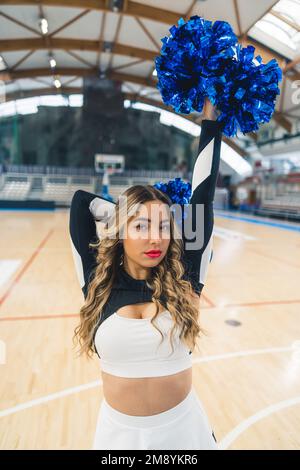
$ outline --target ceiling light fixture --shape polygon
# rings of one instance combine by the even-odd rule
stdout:
[[[113,52],[112,51],[113,43],[108,41],[104,41],[103,46],[103,51],[107,53]]]
[[[49,57],[49,61],[50,65],[51,68],[55,68],[57,64],[56,61],[52,55],[50,53]]]
[[[57,88],[61,88],[61,83],[59,79],[60,78],[55,77],[57,78],[54,78],[54,86]]]
[[[46,35],[48,32],[48,22],[46,18],[41,17],[39,20],[39,26],[41,31],[43,35]]]
[[[118,12],[123,10],[123,6],[124,0],[110,0],[109,3],[109,7],[112,11],[117,12]]]

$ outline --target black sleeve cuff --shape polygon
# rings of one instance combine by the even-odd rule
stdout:
[[[203,131],[220,132],[222,132],[224,128],[224,123],[215,120],[203,119],[201,123],[201,129],[203,129]]]

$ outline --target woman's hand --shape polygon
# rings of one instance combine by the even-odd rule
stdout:
[[[207,97],[205,97],[205,98],[202,115],[202,119],[215,120],[217,119],[218,115],[216,106],[213,105]]]

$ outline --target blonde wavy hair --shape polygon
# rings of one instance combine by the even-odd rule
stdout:
[[[126,208],[122,210],[119,197],[114,212],[107,223],[97,228],[99,239],[96,243],[90,243],[90,247],[97,249],[96,258],[97,262],[93,277],[89,283],[87,295],[84,303],[80,310],[80,324],[75,328],[73,339],[74,345],[80,345],[79,355],[85,353],[89,358],[96,352],[94,344],[94,335],[98,324],[101,320],[102,311],[109,298],[120,264],[120,259],[123,254],[123,245],[119,235],[134,217],[127,214],[132,213],[138,205],[151,201],[161,201],[170,207],[173,203],[166,194],[150,185],[134,185],[122,193],[122,197],[126,196]],[[152,300],[156,306],[156,312],[151,321],[152,325],[159,331],[163,339],[163,335],[154,322],[158,315],[161,296],[165,299],[165,307],[170,313],[174,321],[174,325],[171,331],[171,343],[173,348],[172,338],[176,327],[180,330],[179,338],[193,351],[197,343],[197,337],[202,333],[206,334],[199,325],[199,296],[194,292],[191,282],[183,279],[185,273],[184,266],[181,261],[183,252],[183,242],[178,231],[178,226],[170,209],[170,241],[166,255],[159,264],[151,269],[150,277],[146,279],[146,284],[153,291]],[[192,299],[197,299],[197,307]]]

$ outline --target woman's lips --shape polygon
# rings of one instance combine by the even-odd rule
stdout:
[[[156,258],[160,256],[161,254],[161,252],[155,252],[157,253],[153,252],[148,252],[150,253],[145,253],[146,255],[147,256],[151,258]]]

